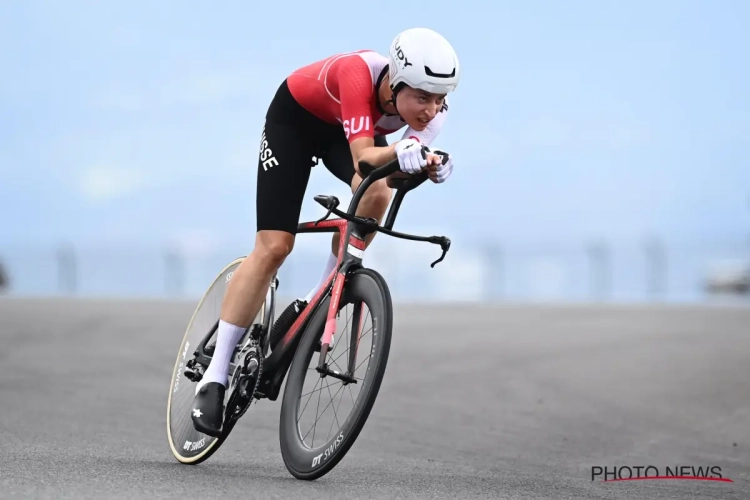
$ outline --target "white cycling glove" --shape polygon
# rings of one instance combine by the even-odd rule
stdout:
[[[418,173],[426,166],[427,162],[425,153],[420,142],[413,139],[405,139],[396,143],[395,149],[399,163],[401,171],[410,174],[414,174]]]
[[[452,157],[449,154],[439,150],[431,150],[427,147],[427,153],[435,155],[440,156],[442,163],[436,166],[437,176],[436,183],[443,183],[450,175],[452,173],[453,167]]]

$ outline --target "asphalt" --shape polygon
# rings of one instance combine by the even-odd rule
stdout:
[[[205,463],[195,466],[179,464],[171,455],[166,436],[166,407],[171,373],[183,332],[195,304],[188,302],[2,298],[0,302],[0,397],[0,498],[134,498],[393,499],[399,498],[578,499],[738,499],[750,496],[750,308],[643,306],[546,306],[398,305],[392,348],[381,393],[359,438],[345,458],[332,472],[315,482],[297,481],[286,471],[279,451],[278,421],[281,399],[254,404],[219,451]],[[671,480],[604,482],[591,476],[593,467],[652,466],[662,474],[681,466],[710,468],[733,481]]]

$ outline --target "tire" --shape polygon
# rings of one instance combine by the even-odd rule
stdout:
[[[185,362],[191,358],[195,349],[218,319],[221,305],[230,276],[245,258],[241,257],[231,262],[219,273],[198,304],[188,325],[179,348],[170,383],[167,408],[167,435],[172,454],[180,463],[196,465],[206,460],[217,451],[231,430],[231,426],[226,426],[222,435],[216,438],[196,431],[191,420],[191,411],[195,393],[195,383],[184,376]]]
[[[311,319],[300,342],[289,370],[280,413],[280,443],[283,460],[290,473],[297,479],[308,480],[318,479],[332,470],[343,458],[354,443],[362,429],[376,400],[386,368],[391,342],[393,313],[390,292],[383,277],[374,270],[363,268],[357,270],[348,277],[342,295],[341,304],[365,302],[373,318],[372,347],[370,354],[372,360],[361,383],[362,387],[350,414],[333,436],[320,446],[311,448],[304,443],[297,420],[304,380],[314,353],[316,357],[320,354],[314,351],[314,345],[318,340],[326,320],[330,297],[325,300]],[[314,371],[310,376],[319,377]]]

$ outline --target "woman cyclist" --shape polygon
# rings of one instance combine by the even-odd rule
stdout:
[[[292,250],[304,195],[312,168],[320,159],[332,174],[355,191],[362,181],[357,161],[365,161],[377,167],[398,158],[402,176],[427,170],[433,183],[443,183],[453,171],[452,158],[443,164],[440,157],[429,153],[429,146],[438,135],[448,113],[447,94],[455,90],[459,80],[459,65],[456,53],[444,37],[429,28],[414,28],[401,32],[392,42],[387,57],[369,49],[334,55],[296,70],[282,82],[268,108],[260,144],[256,195],[257,231],[254,249],[234,272],[223,301],[215,346],[210,365],[197,385],[192,417],[194,429],[211,436],[218,436],[222,428],[224,395],[228,381],[228,367],[236,345],[257,314],[264,300],[270,280]],[[382,220],[392,196],[388,178],[370,186],[360,202],[357,215]],[[303,300],[294,301],[277,320],[292,322],[331,274],[337,261],[339,234],[334,234],[328,263],[320,281]],[[384,137],[406,127],[400,141],[388,145]],[[372,241],[373,233],[366,237],[366,246]]]

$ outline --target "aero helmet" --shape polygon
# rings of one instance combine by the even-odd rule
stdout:
[[[441,94],[446,94],[454,90],[457,86],[460,74],[459,61],[453,48],[443,36],[429,28],[412,28],[404,31],[395,37],[391,44],[389,52],[389,76],[391,88],[395,94],[403,84],[432,93]]]

